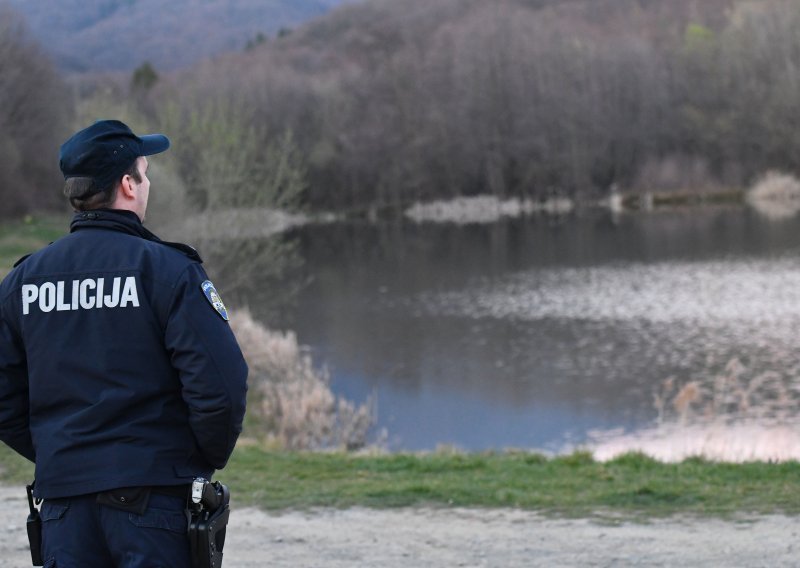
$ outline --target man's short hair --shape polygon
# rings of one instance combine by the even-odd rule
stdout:
[[[71,205],[76,211],[83,211],[108,207],[115,201],[121,178],[128,174],[138,183],[142,183],[142,178],[138,168],[138,159],[110,186],[96,191],[94,179],[89,177],[73,177],[66,179],[62,193],[68,198]]]

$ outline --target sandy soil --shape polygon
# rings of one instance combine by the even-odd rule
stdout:
[[[800,559],[796,553],[800,518],[776,516],[756,517],[730,521],[675,518],[642,524],[604,520],[552,520],[533,513],[510,510],[410,509],[379,511],[361,509],[294,512],[272,515],[253,509],[236,509],[232,515],[224,563],[224,568],[265,567],[455,567],[604,566],[755,567],[800,566]],[[0,564],[5,568],[30,567],[24,523],[28,511],[23,488],[0,487],[0,528],[6,537],[0,540]]]

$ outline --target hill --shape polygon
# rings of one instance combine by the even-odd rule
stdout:
[[[24,16],[33,36],[51,55],[60,69],[73,72],[130,70],[148,60],[160,71],[184,67],[206,57],[229,51],[241,50],[259,35],[272,36],[282,29],[290,29],[339,5],[352,0],[172,0],[165,2],[158,0],[62,0],[54,1],[6,0],[7,4]]]

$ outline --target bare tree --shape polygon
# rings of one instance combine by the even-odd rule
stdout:
[[[4,5],[0,5],[0,130],[3,134],[0,138],[0,190],[2,206],[0,215],[7,217],[34,209],[54,207],[62,203],[59,194],[60,185],[58,173],[57,154],[54,150],[65,134],[72,101],[61,80],[48,60],[29,38],[21,18]]]
[[[270,39],[239,55],[229,55],[158,83],[152,94],[182,107],[184,127],[198,111],[208,119],[219,101],[235,101],[214,123],[233,134],[229,145],[216,151],[232,168],[222,178],[233,184],[239,175],[259,179],[249,163],[265,164],[263,157],[244,158],[259,149],[273,147],[284,133],[291,132],[295,159],[307,182],[305,200],[317,207],[347,209],[402,207],[415,200],[478,194],[543,198],[554,193],[603,193],[616,186],[631,189],[704,189],[710,185],[742,185],[771,167],[800,172],[800,142],[795,98],[800,86],[800,11],[792,0],[766,0],[756,3],[721,0],[658,2],[647,0],[376,0],[349,6],[281,38]]]

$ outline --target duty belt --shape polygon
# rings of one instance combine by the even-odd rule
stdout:
[[[217,481],[212,483],[202,478],[198,478],[190,485],[141,487],[137,488],[127,488],[98,493],[98,502],[117,508],[128,510],[142,510],[146,507],[149,494],[154,493],[184,498],[188,501],[189,524],[188,531],[193,568],[221,568],[227,525],[230,513],[230,493],[228,487]],[[26,487],[30,513],[27,520],[27,528],[33,566],[43,566],[41,518],[37,506],[41,501],[33,497],[34,482]]]

